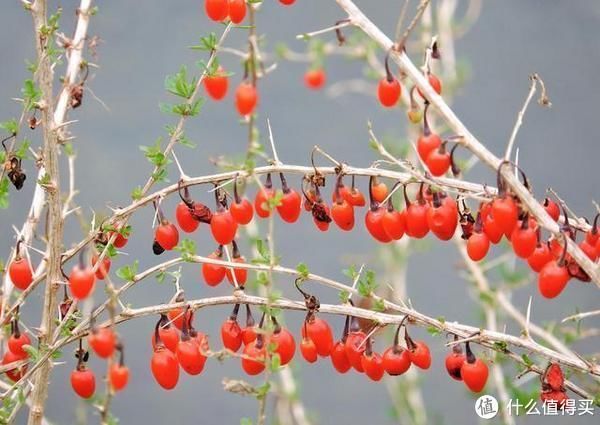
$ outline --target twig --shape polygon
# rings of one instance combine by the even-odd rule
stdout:
[[[329,32],[338,30],[345,27],[352,25],[352,22],[348,21],[343,21],[338,24],[319,30],[307,33],[300,34],[296,35],[296,39],[308,39],[313,37],[319,35]]]
[[[516,139],[517,134],[523,122],[523,119],[530,102],[535,94],[537,86],[538,81],[542,82],[537,73],[529,75],[530,82],[530,86],[528,94],[522,107],[517,116],[517,119],[513,128],[505,153],[504,158],[506,160],[510,160],[511,154],[512,149]],[[541,101],[540,104],[544,104]]]
[[[583,319],[600,315],[600,310],[596,310],[592,311],[586,312],[576,314],[566,317],[560,322],[563,323],[570,321],[579,321]]]

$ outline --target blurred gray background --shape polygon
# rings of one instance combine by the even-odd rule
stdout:
[[[469,64],[470,78],[453,103],[457,115],[493,152],[502,153],[528,86],[528,74],[538,71],[545,80],[554,107],[547,111],[532,104],[518,138],[520,161],[541,198],[547,186],[555,188],[578,214],[593,216],[592,198],[599,201],[598,178],[599,144],[597,139],[598,97],[597,71],[600,67],[600,1],[507,1],[484,1],[482,15],[472,30],[456,44],[457,56]],[[98,49],[99,71],[94,71],[88,87],[110,107],[108,112],[87,93],[82,107],[69,116],[80,121],[71,128],[76,137],[78,201],[88,215],[92,209],[105,212],[107,204],[125,205],[134,186],[144,183],[151,169],[137,146],[151,144],[174,119],[159,113],[158,102],[170,100],[163,89],[164,76],[207,56],[185,48],[212,30],[219,34],[223,27],[206,21],[202,1],[101,2],[99,14],[92,18],[90,32],[103,40]],[[366,119],[372,119],[379,134],[404,137],[406,121],[403,115],[382,110],[373,98],[350,94],[333,100],[303,88],[304,64],[281,62],[278,69],[260,84],[261,96],[259,124],[264,142],[266,116],[271,122],[282,161],[308,163],[310,147],[317,143],[338,158],[365,167],[374,157],[367,144]],[[201,423],[235,424],[243,417],[256,417],[256,401],[221,391],[222,377],[244,377],[237,361],[210,362],[201,377],[182,376],[176,391],[164,392],[153,382],[149,369],[151,330],[155,317],[131,322],[121,327],[132,375],[129,387],[114,400],[113,411],[123,424]],[[355,374],[337,375],[327,359],[307,368],[302,360],[296,367],[301,380],[300,394],[310,412],[322,424],[390,424],[389,401],[383,384],[374,384]],[[430,315],[477,324],[480,319],[474,301],[467,297],[468,287],[455,271],[458,258],[454,246],[435,243],[429,251],[412,255],[409,268],[409,294],[415,307]],[[361,227],[347,235],[333,229],[324,236],[305,215],[297,226],[276,225],[277,245],[286,266],[305,261],[313,272],[344,280],[341,270],[353,262],[372,260],[377,248]],[[242,151],[246,146],[246,128],[239,125],[231,95],[222,103],[208,101],[200,117],[187,121],[187,135],[199,146],[194,151],[180,149],[180,158],[188,175],[200,175],[215,170],[206,159],[211,156]],[[0,13],[0,120],[18,116],[20,106],[12,101],[27,76],[24,60],[34,58],[30,18],[16,0],[3,2]],[[295,50],[304,50],[304,42],[295,39],[296,34],[329,26],[344,16],[334,1],[299,0],[290,9],[268,0],[258,15],[259,32],[268,34],[267,50],[282,40]],[[443,338],[432,339],[420,330],[413,330],[416,336],[428,338],[435,361],[430,371],[421,374],[430,423],[476,423],[471,395],[445,375]],[[525,312],[528,296],[533,295],[533,320],[539,323],[598,307],[598,288],[574,282],[559,299],[542,301],[534,284],[518,292],[514,303]],[[76,423],[76,399],[67,380],[74,363],[71,346],[65,350],[66,365],[55,368],[47,416],[58,424]],[[5,259],[14,240],[11,225],[22,225],[30,199],[34,171],[28,163],[29,179],[23,192],[11,193],[11,209],[0,212],[1,257]],[[125,249],[131,256],[120,258],[113,268],[139,258],[142,269],[157,260],[150,252],[152,211],[146,209],[132,221],[136,233]],[[388,34],[393,34],[400,1],[360,1],[356,3]],[[149,279],[127,294],[126,301],[140,306],[169,300],[173,287]],[[189,298],[227,293],[226,285],[210,290],[201,280],[198,266],[186,265],[183,285]],[[215,308],[197,313],[197,327],[213,336],[213,346],[219,346],[218,329],[230,308]],[[326,62],[329,81],[361,76],[361,65],[334,58]],[[78,1],[63,1],[62,29],[70,35],[74,21],[73,11]],[[38,289],[23,311],[37,326],[41,293]],[[199,253],[208,254],[214,248],[204,228],[195,235]],[[236,57],[224,56],[221,61],[236,74],[231,83],[239,81],[241,71]],[[72,219],[65,234],[68,245],[80,239],[81,231]],[[494,184],[494,175],[481,167],[472,173],[470,178]],[[246,32],[237,30],[227,39],[226,46],[241,47]],[[544,422],[598,423],[589,418],[545,418]],[[598,352],[598,339],[576,346],[584,352]],[[333,291],[320,291],[323,302],[335,302],[337,295]],[[301,318],[292,313],[287,319],[296,334]],[[103,372],[103,362],[91,362],[99,378]],[[198,187],[192,193],[208,202],[209,198]],[[277,285],[289,289],[291,281],[278,278]],[[342,318],[330,318],[339,334]],[[520,423],[542,423],[534,418],[521,418]],[[517,334],[519,329],[510,323],[506,331]],[[175,199],[166,201],[171,214]]]

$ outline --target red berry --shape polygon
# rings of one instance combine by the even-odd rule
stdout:
[[[552,390],[557,391],[564,391],[564,383],[565,379],[561,367],[556,363],[550,363],[546,369],[542,377],[543,383],[548,385]]]
[[[393,77],[390,81],[386,76],[379,81],[378,86],[378,98],[381,104],[385,107],[392,107],[396,105],[401,95],[401,86],[397,79]]]
[[[234,284],[233,276],[235,275],[236,282],[240,286],[244,286],[247,280],[247,273],[248,273],[247,269],[238,268],[234,268],[234,272],[233,275],[230,268],[226,268],[226,276],[230,284]],[[234,255],[233,262],[244,264],[246,263],[244,258],[240,256],[236,257]]]
[[[202,274],[205,281],[209,286],[217,286],[222,282],[226,275],[226,268],[220,265],[205,263],[202,266]],[[222,249],[220,246],[215,252],[212,253],[207,257],[213,259],[222,260]]]
[[[374,209],[370,208],[367,212],[365,216],[365,225],[368,231],[374,239],[380,242],[385,243],[391,242],[392,238],[386,233],[383,223],[383,219],[386,213],[387,213],[387,209],[377,205]]]
[[[346,200],[342,198],[335,201],[332,205],[331,212],[331,216],[333,220],[337,225],[341,229],[345,231],[350,231],[354,226],[355,220],[353,207]]]
[[[541,243],[539,241],[533,253],[528,257],[527,261],[529,265],[534,271],[539,273],[546,264],[552,260],[553,260],[553,256],[551,252],[547,243]]]
[[[113,243],[114,247],[118,248],[122,248],[123,247],[127,244],[128,240],[127,238],[120,233],[117,233],[115,239]]]
[[[466,359],[459,344],[455,344],[451,352],[446,356],[445,363],[446,369],[451,378],[458,381],[462,381],[461,373],[461,369]]]
[[[27,289],[33,280],[33,273],[32,268],[29,262],[26,258],[16,255],[10,265],[8,269],[10,279],[15,287],[20,290],[23,290]]]
[[[162,220],[161,224],[156,228],[155,233],[155,239],[158,244],[165,250],[172,250],[178,244],[179,240],[179,233],[176,226],[172,224],[165,220]]]
[[[246,15],[246,11],[247,9],[246,4],[246,0],[229,0],[229,17],[232,23],[237,24],[241,23],[244,19]]]
[[[284,5],[290,5],[294,4],[296,0],[279,0],[280,3]]]
[[[256,88],[251,84],[246,82],[242,82],[236,90],[235,95],[235,101],[236,107],[240,115],[244,116],[252,114],[258,102],[258,94]]]
[[[177,206],[176,211],[176,220],[179,226],[184,232],[189,233],[193,233],[199,226],[200,222],[195,219],[190,208],[184,202],[180,202]]]
[[[455,202],[453,198],[446,196],[442,199],[440,199],[441,195],[437,192],[433,194],[433,202],[427,211],[427,225],[432,232],[441,240],[445,241],[451,239],[455,232],[458,222],[458,210]]]
[[[393,208],[392,199],[389,199],[387,205],[387,209],[383,216],[382,221],[382,226],[385,233],[388,237],[394,240],[400,240],[404,234],[406,227],[406,212],[399,212]]]
[[[264,186],[260,188],[256,195],[254,203],[254,208],[258,216],[262,218],[268,218],[271,213],[271,209],[269,204],[269,200],[274,197],[275,193],[272,187],[271,177],[268,173],[266,181]]]
[[[305,322],[302,328],[302,334],[303,338],[307,337],[314,342],[318,353],[320,356],[325,357],[329,355],[333,346],[333,338],[332,331],[328,323],[324,320],[312,314]]]
[[[541,270],[538,276],[538,288],[543,297],[550,298],[555,298],[561,293],[570,279],[570,276],[567,267],[563,264],[559,264],[555,259],[546,263]]]
[[[362,207],[366,205],[366,201],[364,195],[356,188],[351,188],[353,189],[349,190],[346,199],[349,203],[355,207]]]
[[[204,87],[207,93],[211,98],[215,100],[219,100],[223,99],[226,95],[228,90],[228,77],[223,68],[219,66],[217,70],[214,74],[206,76],[203,81]],[[232,1],[240,1],[238,0],[229,0]],[[245,1],[244,4],[245,7]]]
[[[385,200],[388,194],[388,189],[385,183],[381,182],[377,182],[377,178],[373,178],[371,185],[372,197],[375,202],[381,203]]]
[[[289,363],[293,358],[295,353],[296,344],[293,335],[284,327],[276,325],[275,329],[273,333],[270,338],[270,343],[273,343],[275,347],[275,353],[279,354],[280,360],[281,365],[285,365]]]
[[[261,373],[265,368],[264,359],[265,361],[265,349],[262,338],[257,338],[253,341],[247,344],[244,348],[243,353],[245,357],[242,358],[242,367],[245,372],[249,375],[253,376]]]
[[[221,329],[221,337],[224,347],[234,352],[238,351],[242,344],[242,331],[236,319],[230,317],[222,324]]]
[[[351,364],[346,353],[346,349],[344,341],[338,341],[333,347],[331,351],[330,356],[332,363],[334,367],[338,372],[343,374],[347,372],[351,368]]]
[[[451,158],[450,153],[446,151],[445,145],[446,144],[442,143],[439,148],[432,150],[428,155],[425,160],[425,162],[429,170],[432,175],[437,177],[442,176],[447,173],[450,167],[451,163]]]
[[[298,220],[301,210],[301,204],[302,200],[300,195],[295,190],[288,187],[283,174],[280,174],[283,194],[279,204],[276,208],[281,218],[288,223],[293,223]]]
[[[430,85],[437,94],[440,95],[442,90],[441,83],[439,79],[433,74],[429,73],[428,76],[428,81]],[[419,94],[423,99],[427,99],[419,88],[417,88]]]
[[[483,232],[479,232],[475,231],[471,235],[467,241],[467,252],[470,259],[474,261],[480,261],[486,256],[490,246],[490,241],[487,235]]]
[[[20,380],[24,376],[27,371],[28,367],[26,363],[25,365],[6,371],[6,375],[12,382],[16,382]],[[4,366],[27,358],[27,355],[19,355],[9,350],[10,351],[6,351],[2,360],[2,365]]]
[[[151,370],[154,377],[158,384],[163,388],[167,390],[171,390],[177,385],[179,377],[179,364],[176,355],[162,344],[157,344],[154,350],[151,360]]]
[[[235,201],[231,203],[230,210],[231,215],[236,222],[241,225],[247,224],[252,220],[253,216],[253,209],[251,203],[246,198],[242,198],[239,203]]]
[[[526,259],[533,254],[538,243],[538,239],[536,230],[528,225],[529,221],[526,216],[521,222],[518,222],[511,234],[510,238],[514,252],[518,257]]]
[[[509,195],[505,195],[505,196],[494,199],[492,206],[492,212],[494,219],[505,234],[510,234],[517,224],[518,218],[518,207],[513,197]]]
[[[83,365],[79,365],[76,370],[72,371],[70,379],[72,387],[76,394],[85,399],[92,397],[95,391],[95,376],[93,372]]]
[[[191,320],[192,313],[188,311],[184,308],[178,307],[180,308],[174,308],[170,310],[167,314],[168,321],[178,329],[181,330],[183,329],[185,323],[189,323],[190,318]],[[180,302],[185,301],[183,297],[176,299],[176,302]]]
[[[590,244],[586,238],[585,240],[583,240],[579,243],[579,247],[586,255],[592,262],[595,262],[598,256],[598,254],[594,245]]]
[[[394,345],[386,350],[383,355],[383,365],[385,370],[389,375],[394,376],[398,376],[403,374],[410,368],[411,364],[410,356],[409,355],[409,351],[404,349],[398,345]]]
[[[233,240],[237,232],[237,223],[233,218],[229,210],[225,209],[222,207],[213,213],[210,225],[212,235],[216,242],[221,245],[229,245]]]
[[[361,359],[361,364],[363,369],[365,373],[371,380],[376,381],[380,381],[383,376],[385,372],[381,355],[375,352],[368,353],[365,351]]]
[[[325,83],[326,79],[326,75],[323,69],[311,69],[306,72],[304,76],[304,81],[306,86],[311,89],[316,90],[322,88]]]
[[[348,360],[354,369],[361,373],[365,371],[362,366],[362,355],[365,350],[365,342],[366,336],[363,331],[357,330],[352,330],[348,335],[345,344],[345,349]]]
[[[18,356],[23,357],[27,357],[28,353],[24,350],[23,345],[31,345],[31,341],[28,335],[17,330],[10,337],[8,341],[8,349],[13,353]]]
[[[430,229],[427,218],[427,214],[429,207],[424,200],[422,194],[422,185],[418,198],[416,202],[411,203],[408,198],[406,191],[406,185],[404,188],[404,193],[406,208],[406,233],[409,237],[420,239],[426,236]]]
[[[176,352],[177,347],[179,340],[179,330],[174,326],[167,324],[169,321],[167,316],[161,315],[160,323],[158,331],[159,337],[161,341],[166,347],[168,349],[174,353]],[[151,339],[153,350],[157,347],[155,336],[154,332]]]
[[[546,211],[554,221],[558,221],[558,220],[560,216],[560,209],[558,204],[551,199],[549,198],[545,198],[544,201],[543,206]]]
[[[314,342],[310,338],[303,337],[300,346],[300,350],[303,357],[307,362],[312,363],[316,362],[318,358],[317,348]]]
[[[228,0],[205,0],[205,8],[206,14],[212,21],[220,22],[226,19],[229,13]]]
[[[129,378],[129,367],[116,363],[111,366],[109,374],[109,379],[111,387],[116,391],[121,391],[127,386]]]
[[[466,344],[466,360],[464,361],[460,371],[461,378],[469,389],[474,392],[478,392],[482,391],[486,384],[488,376],[488,368],[485,362],[475,357],[471,350],[468,341]]]
[[[431,355],[428,346],[422,341],[416,341],[409,349],[409,357],[413,365],[425,370],[431,366]]]
[[[184,333],[178,344],[176,353],[179,364],[184,371],[190,375],[194,376],[199,374],[203,371],[205,364],[207,358],[200,352],[200,348],[197,340],[192,338],[184,332]]]
[[[426,162],[430,154],[440,148],[442,144],[442,140],[437,134],[430,132],[428,128],[426,128],[427,131],[422,135],[419,138],[417,142],[417,151],[421,159]]]
[[[498,221],[493,218],[492,214],[488,214],[483,222],[483,231],[487,236],[491,243],[496,244],[500,241],[504,233]]]
[[[114,353],[117,339],[113,331],[110,327],[101,327],[103,328],[93,329],[88,336],[88,342],[90,346],[97,355],[101,358],[109,358]]]
[[[96,279],[102,280],[108,275],[111,265],[111,261],[107,254],[103,259],[102,262],[98,267],[95,273]],[[95,267],[99,257],[98,253],[92,256],[92,267]]]
[[[72,296],[78,300],[86,299],[93,290],[95,281],[95,275],[90,267],[86,267],[84,268],[79,265],[75,265],[69,277],[69,285]]]

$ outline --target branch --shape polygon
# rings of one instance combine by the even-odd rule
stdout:
[[[482,161],[496,171],[502,161],[492,153],[473,135],[441,97],[435,92],[426,79],[405,53],[392,51],[389,55],[415,83],[430,102],[438,111],[453,131],[463,137],[463,146],[472,152]],[[517,178],[509,167],[504,167],[501,171],[502,176],[515,195],[519,198],[523,205],[536,219],[540,225],[560,240],[561,230],[559,224],[552,219],[524,185]],[[353,24],[360,28],[384,50],[389,51],[394,43],[373,23],[361,11],[351,0],[335,0],[345,10]],[[582,267],[596,285],[600,288],[600,267],[593,263],[581,250],[574,241],[567,238],[567,250],[578,264]]]

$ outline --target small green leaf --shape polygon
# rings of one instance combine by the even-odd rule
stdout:
[[[343,290],[339,292],[339,297],[340,303],[344,304],[347,303],[350,298],[350,292],[345,290]]]
[[[198,45],[190,46],[190,49],[194,50],[207,51],[211,51],[216,49],[218,40],[216,34],[213,32],[207,36],[201,37]]]
[[[187,262],[191,262],[193,257],[196,253],[196,245],[194,241],[190,239],[186,238],[181,241],[179,245],[174,248],[175,250],[180,252],[183,260]]]
[[[308,266],[304,263],[299,263],[296,267],[296,269],[298,273],[300,278],[306,279],[308,278],[309,272]]]
[[[28,79],[24,81],[24,85],[21,91],[23,96],[24,106],[26,110],[31,110],[34,106],[41,98],[41,91],[36,87],[35,83],[32,79]]]
[[[3,122],[0,123],[0,128],[5,130],[5,131],[11,135],[16,135],[18,132],[18,121],[15,119],[10,119],[10,120]]]
[[[528,356],[527,354],[522,354],[521,357],[523,361],[527,367],[531,367],[534,363],[533,362]]]
[[[118,269],[116,272],[117,277],[127,282],[133,281],[138,270],[139,264],[138,260],[137,260],[131,265],[126,265]]]

